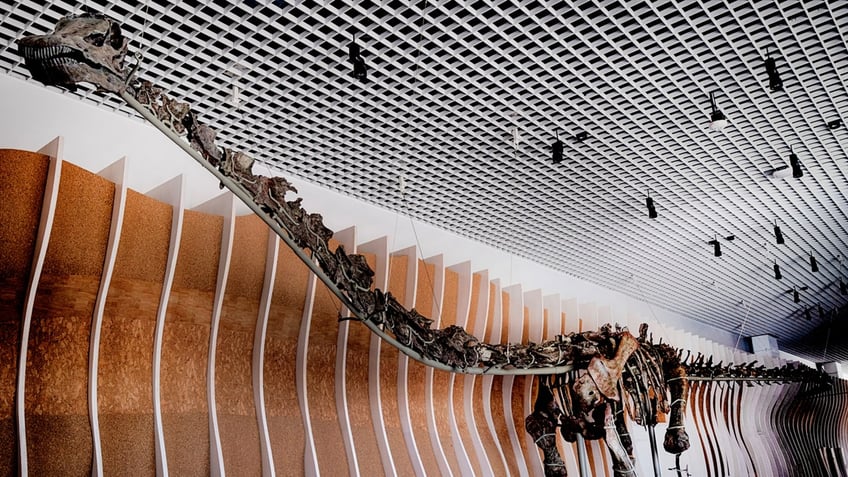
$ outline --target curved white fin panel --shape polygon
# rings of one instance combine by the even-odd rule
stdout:
[[[210,445],[210,472],[213,477],[224,476],[225,471],[216,404],[216,359],[218,332],[232,254],[232,250],[235,228],[235,205],[233,193],[227,192],[200,205],[195,210],[202,212],[223,216],[223,223],[216,289],[212,309],[207,367],[207,395],[209,419]]]
[[[91,473],[93,477],[101,477],[103,473],[103,459],[100,435],[97,392],[101,328],[106,301],[117,257],[127,198],[126,161],[124,157],[99,172],[98,175],[114,183],[115,187],[110,229],[98,293],[95,302],[91,325],[89,353],[89,364],[88,399],[89,415],[92,437],[92,462]]]
[[[265,344],[270,310],[276,277],[277,264],[279,253],[279,238],[273,230],[268,229],[268,244],[266,253],[265,270],[262,293],[259,306],[259,313],[255,329],[252,362],[252,369],[254,401],[259,433],[260,450],[262,471],[263,477],[272,477],[276,475],[274,461],[269,432],[267,415],[265,405],[264,385]]]
[[[338,325],[335,368],[335,397],[336,409],[347,458],[349,476],[360,476],[359,468],[351,426],[347,400],[346,376],[347,360],[347,349],[350,321],[341,321]],[[334,237],[344,248],[348,254],[356,254],[356,230],[354,226],[334,233]],[[350,316],[348,309],[342,305],[339,316],[346,317]]]
[[[156,464],[156,476],[161,477],[168,477],[168,470],[161,402],[161,369],[164,329],[171,289],[174,279],[182,234],[185,203],[185,180],[183,175],[180,175],[148,192],[147,196],[172,205],[172,221],[168,255],[158,309],[154,334],[153,369],[152,385],[154,416],[154,444]]]
[[[452,373],[448,377],[448,398],[449,402],[448,413],[453,450],[458,463],[461,476],[471,476],[475,475],[460,429],[460,423],[456,415],[454,395],[456,380],[465,378]],[[456,273],[458,281],[457,283],[456,324],[462,328],[467,329],[471,303],[472,285],[471,262],[467,261],[447,267],[451,272]],[[471,429],[465,422],[462,427]]]
[[[464,378],[464,388],[463,403],[466,420],[472,442],[472,447],[482,475],[487,476],[495,474],[484,447],[474,412],[475,407],[481,405],[473,399],[475,386],[483,386],[483,378],[467,374]],[[490,297],[490,287],[487,270],[473,273],[478,276],[477,307],[475,314],[474,327],[471,331],[474,336],[481,337],[485,335],[488,317],[488,308]]]
[[[433,392],[434,392],[434,369],[428,366],[424,371],[425,412],[431,445],[433,449],[440,472],[443,476],[451,477],[453,473],[444,450],[436,421]],[[430,306],[429,316],[433,317],[433,329],[441,328],[441,321],[444,291],[445,272],[443,256],[437,255],[424,260],[425,265],[433,265],[434,271],[431,281],[433,302]],[[425,303],[416,303],[417,307],[423,310],[428,310]]]
[[[376,335],[372,333],[369,343],[369,368],[368,372],[369,380],[369,400],[372,423],[376,437],[384,473],[388,477],[396,477],[397,475],[385,427],[385,421],[383,416],[380,377],[380,353],[382,340]],[[358,246],[360,252],[374,254],[376,259],[374,282],[376,288],[383,290],[388,290],[389,265],[388,238],[384,236]]]
[[[21,328],[18,363],[16,379],[15,409],[18,443],[18,454],[19,476],[28,476],[27,440],[25,416],[25,383],[29,336],[35,299],[50,239],[57,204],[60,180],[62,171],[64,140],[61,135],[37,151],[50,157],[39,224],[34,247],[33,259],[28,280],[21,322]]]
[[[528,467],[524,456],[515,424],[512,407],[513,391],[515,376],[505,376],[503,383],[503,405],[504,415],[512,449],[517,463],[518,470],[520,477],[529,477]],[[521,343],[524,326],[524,308],[522,286],[517,284],[504,288],[504,292],[510,297],[509,302],[508,321],[507,325],[509,343]]]
[[[408,453],[415,473],[417,477],[426,477],[423,463],[417,445],[412,426],[409,402],[408,384],[409,366],[409,357],[401,353],[398,360],[397,391],[398,407],[402,432],[406,443]],[[405,295],[401,304],[410,310],[415,306],[415,302],[418,283],[418,263],[416,247],[412,246],[399,251],[393,252],[391,256],[407,256],[407,274],[405,282]]]

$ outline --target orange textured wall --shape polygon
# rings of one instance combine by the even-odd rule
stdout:
[[[219,328],[216,356],[216,406],[225,470],[229,474],[242,476],[261,475],[261,461],[259,449],[259,433],[254,404],[252,380],[252,354],[255,328],[264,279],[268,234],[266,225],[255,215],[236,217],[231,260]]]
[[[381,357],[380,374],[382,409],[390,450],[392,454],[395,466],[399,475],[414,475],[412,463],[401,426],[398,404],[398,389],[397,385],[400,354],[397,349],[385,343],[381,343]],[[389,292],[402,303],[406,292],[406,277],[409,264],[406,256],[393,256],[390,261],[389,274]]]
[[[102,323],[98,373],[99,418],[104,471],[108,475],[155,475],[155,458],[153,445],[152,361],[153,355],[153,335],[164,276],[171,231],[172,207],[133,191],[128,191],[123,225],[111,284],[107,296]]]
[[[295,384],[297,347],[298,337],[306,299],[309,270],[288,247],[280,246],[277,264],[277,273],[272,298],[267,331],[264,369],[266,410],[271,444],[277,475],[302,475],[304,471],[304,457],[305,433]]]
[[[346,359],[347,364],[345,370],[348,406],[351,428],[355,444],[359,468],[362,475],[379,475],[383,473],[383,468],[378,447],[377,438],[374,431],[371,413],[369,390],[369,381],[378,377],[369,377],[369,349],[372,333],[364,326],[353,323],[349,329]],[[376,268],[376,257],[372,254],[363,254],[372,270]]]
[[[92,452],[86,393],[88,356],[91,320],[95,300],[98,289],[111,221],[114,185],[71,164],[64,164],[53,228],[37,293],[30,334],[25,396],[27,417],[26,424],[30,472],[36,475],[76,474],[89,472]]]
[[[171,290],[163,336],[163,347],[161,371],[161,393],[163,428],[169,471],[179,475],[205,475],[209,473],[209,444],[207,391],[207,363],[213,302],[217,277],[223,225],[222,217],[189,210],[185,212],[182,234],[173,285]]]
[[[0,475],[12,475],[15,471],[16,449],[17,445],[14,418],[14,401],[19,350],[20,327],[26,288],[32,261],[48,167],[48,156],[22,151],[0,149],[0,198],[0,249]]]
[[[321,472],[330,475],[341,475],[348,472],[348,465],[341,428],[339,423],[335,399],[335,383],[334,374],[336,359],[338,331],[338,320],[341,307],[340,301],[328,290],[324,284],[319,282],[316,287],[312,317],[309,335],[309,346],[307,354],[307,386],[309,409],[319,468]],[[339,243],[331,239],[330,248],[335,249]]]
[[[89,475],[93,456],[87,402],[89,343],[94,303],[100,282],[109,233],[115,188],[112,183],[68,163],[61,177],[54,228],[38,290],[27,364],[26,410],[30,472],[34,475]],[[98,389],[100,430],[104,472],[117,475],[154,475],[152,369],[154,332],[170,245],[173,207],[129,190],[112,280],[106,295],[99,352]],[[272,452],[278,475],[303,475],[305,439],[302,414],[309,411],[320,469],[327,474],[347,474],[348,466],[336,408],[334,375],[339,304],[320,283],[316,289],[307,354],[308,409],[301,409],[297,399],[295,364],[300,329],[307,300],[308,270],[287,247],[281,245],[270,308],[265,355],[265,401]],[[161,369],[162,420],[168,469],[175,475],[207,475],[209,471],[209,414],[206,384],[211,316],[216,291],[224,219],[219,216],[184,210],[181,241],[166,312]],[[266,226],[254,215],[236,218],[233,250],[223,303],[216,354],[216,404],[225,468],[233,475],[257,475],[262,472],[252,383],[253,338],[263,286],[268,235]],[[16,227],[0,227],[0,298],[3,363],[0,369],[0,475],[14,474],[16,449],[13,412],[17,343],[21,307],[32,258],[48,163],[44,155],[0,150],[0,178],[14,178],[15,189],[0,206],[2,224],[16,223]],[[365,476],[384,473],[372,420],[368,383],[379,378],[388,442],[398,475],[412,475],[412,463],[398,418],[398,350],[383,344],[379,376],[368,376],[368,356],[371,333],[353,321],[349,330],[346,367],[348,410],[360,472]],[[453,448],[448,410],[451,405],[460,425],[463,444],[470,453],[473,447],[463,410],[463,378],[435,372],[433,402],[437,428],[449,467],[458,474],[460,465]],[[420,456],[428,473],[439,474],[426,422],[424,389],[426,368],[412,361],[408,381],[413,427]],[[433,317],[435,266],[418,261],[417,301],[420,312]],[[441,328],[457,322],[459,276],[449,269],[445,272]],[[396,256],[390,260],[390,291],[402,300],[411,284],[406,282],[408,257]],[[10,188],[9,181],[2,180],[0,192]],[[443,392],[454,381],[454,394]],[[373,267],[377,257],[366,255]]]

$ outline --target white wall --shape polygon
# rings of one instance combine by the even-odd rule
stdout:
[[[65,136],[65,159],[92,171],[99,171],[122,156],[128,156],[129,188],[145,192],[181,173],[186,176],[188,208],[193,207],[220,193],[216,179],[156,129],[140,120],[107,110],[44,87],[39,84],[0,74],[0,148],[36,150],[57,136]],[[732,347],[736,341],[736,336],[622,294],[553,270],[544,266],[423,223],[408,218],[301,180],[288,177],[298,189],[306,211],[322,213],[328,228],[340,230],[356,224],[360,243],[386,235],[390,238],[390,249],[395,250],[416,244],[415,231],[420,239],[419,247],[425,257],[444,253],[446,266],[471,259],[473,270],[488,269],[490,278],[499,278],[504,286],[520,283],[524,290],[542,289],[544,294],[558,293],[564,298],[576,298],[579,302],[610,306],[612,318],[622,321],[635,315],[649,324],[658,322],[683,329]],[[263,166],[257,173],[268,174]],[[248,213],[245,206],[239,213]]]

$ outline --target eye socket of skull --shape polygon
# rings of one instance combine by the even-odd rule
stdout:
[[[112,22],[110,26],[109,35],[109,41],[113,49],[120,50],[124,46],[125,40],[124,40],[120,26],[118,23]]]
[[[85,41],[92,44],[97,47],[102,47],[107,37],[102,33],[92,33],[84,38]]]

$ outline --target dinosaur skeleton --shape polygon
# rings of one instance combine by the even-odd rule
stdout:
[[[101,15],[87,14],[60,19],[52,34],[25,37],[18,40],[19,50],[35,80],[72,90],[80,83],[92,83],[99,91],[121,95],[132,107],[142,106],[141,112],[189,152],[209,165],[209,169],[241,198],[250,198],[265,221],[279,226],[294,246],[309,250],[323,272],[322,278],[359,319],[376,332],[390,332],[401,351],[444,366],[455,372],[498,372],[502,374],[545,374],[538,371],[551,370],[550,375],[541,377],[534,412],[525,419],[526,429],[543,453],[546,476],[563,476],[567,474],[556,447],[556,428],[566,441],[575,441],[579,435],[587,439],[604,439],[612,457],[616,475],[636,475],[625,414],[639,425],[654,426],[659,414],[669,414],[669,426],[662,444],[666,450],[679,456],[690,444],[683,424],[690,380],[702,378],[751,379],[765,382],[806,380],[824,383],[825,376],[811,369],[798,367],[768,368],[751,364],[721,366],[700,355],[691,360],[674,347],[648,339],[647,325],[642,325],[638,338],[621,328],[606,325],[597,331],[567,334],[542,343],[485,344],[458,326],[432,330],[432,321],[415,310],[406,310],[391,294],[372,287],[373,272],[362,255],[346,253],[342,245],[331,251],[329,241],[334,233],[324,225],[321,215],[304,211],[300,199],[286,200],[287,194],[298,192],[286,179],[252,174],[253,159],[244,153],[216,146],[216,131],[201,122],[197,113],[187,104],[174,100],[153,84],[137,79],[123,67],[128,45],[118,24]],[[190,150],[178,136],[186,136]],[[569,373],[553,372],[564,369],[574,369]]]

